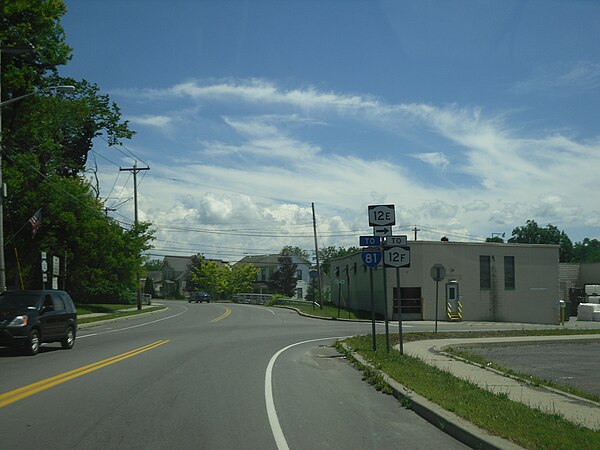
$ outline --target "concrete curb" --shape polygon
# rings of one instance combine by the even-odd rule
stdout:
[[[393,391],[392,395],[420,416],[438,428],[462,443],[472,448],[492,450],[524,449],[520,446],[500,437],[493,435],[458,416],[442,408],[436,404],[414,392],[392,379],[386,374],[377,369],[358,354],[352,351],[346,344],[341,343],[345,350],[361,364],[378,372]]]
[[[292,306],[284,305],[275,305],[274,307],[296,311],[300,315],[304,317],[332,321],[354,322],[361,323],[369,323],[372,321],[368,319],[354,319],[331,317],[319,316],[313,315],[303,312],[296,308]],[[376,322],[381,324],[385,322],[380,320],[376,320]]]
[[[149,314],[153,314],[164,311],[169,309],[167,305],[161,304],[154,304],[153,306],[163,306],[163,308],[157,310],[147,311],[143,311],[138,314],[134,314],[126,316],[94,321],[92,322],[82,324],[78,323],[77,328],[78,330],[100,325],[111,323],[145,315]],[[85,315],[77,318],[79,319],[90,315]],[[105,314],[110,316],[110,313]]]

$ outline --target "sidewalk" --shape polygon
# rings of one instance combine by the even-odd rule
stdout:
[[[510,399],[550,413],[558,413],[568,420],[591,429],[600,430],[600,404],[549,388],[531,385],[523,381],[506,376],[497,371],[452,358],[443,351],[447,346],[461,344],[514,343],[523,343],[559,341],[595,340],[600,339],[600,335],[578,335],[574,336],[543,336],[459,339],[417,341],[403,344],[404,353],[421,359],[429,364],[451,373],[455,376],[474,383],[483,388],[496,393],[506,393]]]

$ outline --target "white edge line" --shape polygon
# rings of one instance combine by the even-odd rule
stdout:
[[[348,336],[340,336],[336,337],[331,337],[307,340],[295,343],[281,349],[273,355],[267,366],[265,378],[265,396],[267,412],[272,432],[278,449],[281,450],[290,450],[280,424],[278,418],[273,398],[272,379],[272,372],[275,362],[279,356],[281,354],[292,347],[308,343],[326,340],[341,339]]]

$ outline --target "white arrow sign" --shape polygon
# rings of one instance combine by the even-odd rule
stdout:
[[[384,259],[384,265],[390,267],[403,267],[410,266],[410,248],[404,247],[394,247],[384,250],[383,261]]]
[[[381,226],[377,226],[373,227],[374,236],[388,236],[392,234],[392,227],[390,226],[385,226],[379,227]]]

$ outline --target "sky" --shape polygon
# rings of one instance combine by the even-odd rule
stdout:
[[[508,240],[514,228],[534,219],[540,226],[555,225],[575,242],[600,238],[600,2],[571,0],[514,1],[240,0],[67,0],[62,24],[74,58],[59,70],[62,75],[93,82],[118,105],[136,135],[122,146],[110,147],[102,137],[96,139],[87,166],[97,167],[101,191],[112,216],[127,226],[134,221],[133,174],[120,168],[150,168],[137,174],[139,220],[150,221],[156,231],[150,256],[202,254],[206,257],[236,261],[247,255],[275,253],[288,244],[314,252],[312,204],[315,212],[318,246],[357,247],[359,236],[373,234],[368,218],[368,205],[395,204],[394,234],[425,240],[480,242],[503,233]]]

